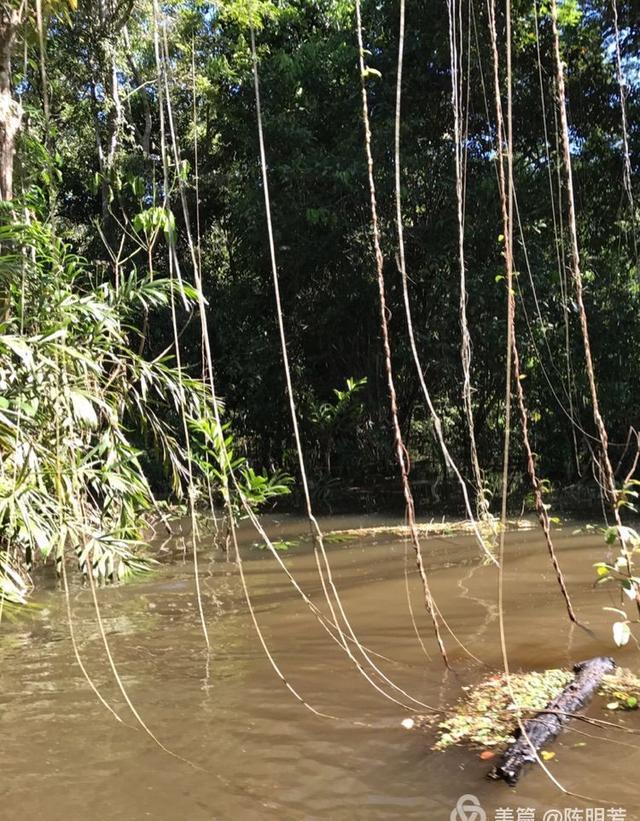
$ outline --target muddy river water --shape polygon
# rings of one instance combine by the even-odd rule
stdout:
[[[579,820],[640,819],[640,736],[578,724],[554,745],[555,757],[549,764],[553,776],[567,789],[591,798],[563,794],[542,771],[529,771],[515,790],[485,777],[490,765],[470,750],[431,751],[432,737],[400,727],[412,710],[384,698],[365,679],[316,621],[267,553],[250,546],[256,536],[243,532],[244,566],[257,617],[274,658],[289,682],[314,708],[337,718],[320,718],[299,704],[275,675],[255,635],[235,568],[203,542],[200,567],[211,654],[207,657],[195,602],[193,562],[177,553],[154,574],[130,584],[99,591],[100,608],[113,659],[133,704],[161,744],[196,767],[162,750],[138,728],[113,677],[97,625],[90,590],[75,586],[70,597],[80,655],[99,690],[124,720],[119,724],[91,692],[73,656],[64,598],[54,579],[43,580],[35,598],[38,609],[14,623],[3,622],[0,638],[0,818],[51,821],[162,821],[368,819],[482,820],[482,813],[450,815],[463,794],[476,796],[489,821],[556,821],[565,817]],[[417,623],[431,660],[424,655],[413,628],[407,603],[403,542],[371,538],[327,544],[335,581],[355,633],[367,647],[389,659],[378,659],[386,675],[413,697],[434,705],[452,704],[465,686],[500,668],[495,569],[481,564],[477,546],[466,536],[431,539],[424,545],[434,596],[453,631],[487,667],[472,662],[449,636],[446,640],[454,672],[445,672],[434,644],[410,557],[410,587]],[[598,654],[613,655],[620,664],[640,671],[638,647],[614,648],[611,636],[612,615],[601,608],[617,604],[612,591],[593,587],[593,564],[607,554],[601,535],[576,535],[568,524],[555,537],[576,609],[594,633],[570,627],[538,529],[508,535],[505,568],[505,625],[512,670],[565,666]],[[281,555],[304,589],[320,602],[322,593],[312,549],[303,544]],[[286,517],[268,524],[273,535],[288,539],[307,530],[304,521]],[[605,714],[598,698],[590,712],[640,732],[640,713]],[[353,517],[322,522],[324,528],[369,525],[373,520]],[[563,816],[564,808],[574,808],[577,814]]]

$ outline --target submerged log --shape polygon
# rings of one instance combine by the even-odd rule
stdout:
[[[574,680],[567,685],[559,695],[534,717],[523,722],[525,733],[520,730],[515,742],[505,751],[499,763],[490,773],[491,777],[504,780],[511,786],[515,785],[527,764],[536,762],[541,749],[556,738],[573,715],[586,707],[598,688],[604,676],[611,673],[616,666],[614,659],[607,657],[597,657],[576,664],[573,669],[575,675]]]

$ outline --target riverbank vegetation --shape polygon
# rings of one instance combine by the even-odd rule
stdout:
[[[167,502],[221,504],[228,548],[231,521],[290,489],[289,476],[307,470],[291,501],[333,510],[342,496],[365,509],[406,503],[408,484],[391,493],[399,442],[411,471],[414,505],[462,510],[490,521],[501,494],[509,507],[536,509],[548,534],[550,503],[598,501],[598,485],[615,509],[633,504],[636,459],[635,400],[638,285],[636,212],[633,183],[637,141],[636,21],[627,5],[515,3],[509,14],[468,3],[452,30],[452,16],[419,14],[404,29],[400,63],[395,6],[364,7],[367,43],[359,51],[351,5],[343,2],[158,4],[144,0],[58,0],[47,5],[10,2],[0,18],[2,65],[2,500],[4,586],[23,600],[35,555],[56,557],[70,543],[83,565],[90,548],[98,576],[115,578],[138,566],[141,534],[152,519],[163,522]],[[492,100],[492,76],[498,71],[498,94],[510,89],[510,192],[515,224],[504,223],[505,184],[494,148],[503,112]],[[514,359],[523,437],[513,437],[505,485],[501,445],[512,424],[502,398]],[[393,263],[399,208],[402,212],[401,256]],[[368,133],[368,161],[361,136],[363,89]],[[367,161],[375,172],[369,181],[375,209],[368,209]],[[269,309],[275,272],[279,315]],[[382,282],[385,320],[381,329],[377,293]],[[514,351],[503,345],[504,329],[513,329]],[[570,129],[560,115],[571,100]],[[508,45],[509,75],[499,78]],[[391,159],[386,148],[393,133],[397,152]],[[292,448],[289,403],[297,425]],[[558,73],[557,46],[567,69]],[[384,397],[394,393],[391,418]],[[403,88],[400,157],[400,78]]]
[[[443,664],[452,667],[449,647],[475,662],[482,661],[457,635],[435,600],[422,544],[434,536],[467,533],[476,539],[481,562],[497,574],[497,605],[478,600],[498,622],[503,673],[482,682],[455,715],[441,722],[439,748],[462,741],[497,747],[509,739],[515,692],[517,712],[541,709],[568,681],[565,670],[510,675],[503,608],[505,533],[535,512],[569,622],[582,627],[554,540],[557,509],[574,504],[603,520],[603,560],[595,564],[595,581],[615,594],[613,641],[620,647],[631,644],[640,623],[640,581],[635,564],[640,538],[632,523],[638,497],[640,348],[637,174],[640,148],[640,22],[634,2],[577,0],[449,0],[440,4],[346,0],[168,0],[8,0],[0,9],[0,610],[26,602],[36,565],[53,564],[63,583],[74,656],[98,698],[119,719],[86,672],[74,633],[66,566],[76,563],[91,590],[99,630],[114,679],[139,726],[169,755],[132,704],[111,653],[95,587],[149,568],[145,537],[170,526],[176,512],[189,516],[196,599],[207,652],[211,650],[198,565],[199,512],[212,517],[217,544],[234,560],[251,620],[274,672],[302,706],[325,718],[287,679],[269,648],[244,574],[236,527],[247,518],[275,563],[319,625],[378,693],[399,706],[441,711],[402,689],[380,666],[386,659],[360,642],[342,601],[325,544],[361,537],[403,538],[413,547],[424,610]],[[296,540],[271,541],[256,513],[287,495],[289,509],[305,509],[322,596],[312,600],[283,558]],[[370,512],[398,507],[407,526],[322,532],[315,514],[342,506]],[[634,710],[640,694],[633,672],[604,682],[610,709]],[[430,659],[413,608],[405,553],[405,597],[418,643]],[[463,524],[434,523],[445,511],[463,517]]]
[[[291,493],[291,505],[306,507],[316,540],[322,538],[312,511],[332,508],[348,489],[357,488],[361,508],[380,507],[392,481],[407,518],[429,613],[442,643],[420,550],[416,511],[462,510],[488,561],[501,562],[486,543],[496,541],[509,511],[536,510],[570,620],[577,621],[552,540],[550,507],[566,498],[603,502],[621,555],[597,567],[602,582],[615,580],[632,601],[640,601],[632,560],[638,538],[621,521],[636,499],[638,345],[640,338],[635,172],[638,153],[638,23],[633,4],[577,2],[449,3],[448,10],[421,3],[408,23],[393,3],[226,1],[219,4],[118,0],[10,1],[0,12],[0,454],[0,531],[3,601],[24,602],[37,559],[63,564],[67,551],[101,580],[120,578],[144,566],[141,539],[148,526],[166,526],[170,507],[180,503],[195,520],[198,505],[215,510],[225,548],[232,548],[236,523],[273,499]],[[617,638],[629,637],[632,621],[621,611]]]
[[[257,157],[255,112],[247,29],[233,4],[167,4],[155,44],[151,2],[95,2],[45,4],[40,33],[33,6],[13,23],[11,100],[22,109],[13,184],[16,204],[39,197],[40,217],[77,254],[91,259],[95,284],[129,282],[129,276],[169,278],[168,233],[176,247],[173,276],[193,284],[187,228],[195,235],[220,393],[252,465],[295,470],[274,323],[266,235]],[[355,45],[350,4],[274,4],[258,45],[262,76],[264,129],[269,150],[271,199],[303,436],[314,477],[352,480],[387,475],[393,467],[370,256]],[[522,235],[518,237],[516,289],[525,309],[518,331],[533,435],[543,477],[556,487],[588,482],[592,437],[576,305],[557,257],[568,254],[560,164],[549,9],[525,2],[514,6],[514,170]],[[625,186],[625,155],[611,7],[564,2],[561,23],[571,111],[571,138],[585,285],[600,392],[615,462],[624,456],[620,476],[634,455],[628,428],[634,423],[638,297],[634,215]],[[406,255],[426,372],[451,452],[466,463],[467,433],[461,394],[457,289],[453,285],[458,251],[447,17],[426,7],[412,19],[404,50],[403,169]],[[490,491],[499,486],[504,352],[501,340],[504,318],[503,245],[493,163],[490,95],[491,48],[483,7],[468,7],[464,24],[468,46],[465,243],[469,285],[468,312],[473,352],[474,426],[479,458]],[[370,54],[368,76],[382,239],[385,250],[394,250],[393,166],[384,156],[394,118],[396,8],[364,8]],[[430,432],[405,338],[401,291],[394,283],[393,253],[388,253],[387,271],[400,422],[413,458],[414,473],[432,480],[438,500],[455,491]],[[618,10],[627,123],[637,121],[634,63],[637,35],[631,10],[623,2]],[[138,312],[144,352],[152,358],[174,345],[167,312],[150,305]],[[190,302],[179,297],[176,307],[184,365],[193,375],[201,373],[200,331]],[[358,412],[346,414],[339,432],[329,410],[348,379],[358,386]],[[166,107],[166,78],[180,153],[176,162]],[[517,449],[511,492],[527,489]],[[633,170],[637,136],[631,127],[626,140]],[[159,78],[155,48],[167,57]],[[180,205],[185,195],[189,226]]]

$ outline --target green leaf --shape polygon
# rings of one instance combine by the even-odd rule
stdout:
[[[8,348],[22,361],[25,366],[30,367],[33,365],[33,355],[31,347],[25,340],[16,336],[8,335],[0,336],[0,344],[4,344]]]
[[[72,408],[76,420],[94,428],[98,426],[98,418],[92,402],[82,392],[71,390],[68,395]]]
[[[605,542],[610,545],[615,543],[618,537],[618,532],[616,527],[610,527],[606,529],[604,534]]]

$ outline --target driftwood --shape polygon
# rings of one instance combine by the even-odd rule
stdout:
[[[511,786],[515,785],[527,764],[536,762],[541,749],[556,738],[574,714],[586,707],[598,688],[604,676],[611,673],[616,666],[613,658],[603,657],[596,657],[576,664],[573,669],[575,674],[574,680],[565,687],[561,693],[533,718],[526,720],[523,724],[525,732],[519,731],[516,741],[505,751],[499,763],[490,774],[493,778],[505,780]]]

